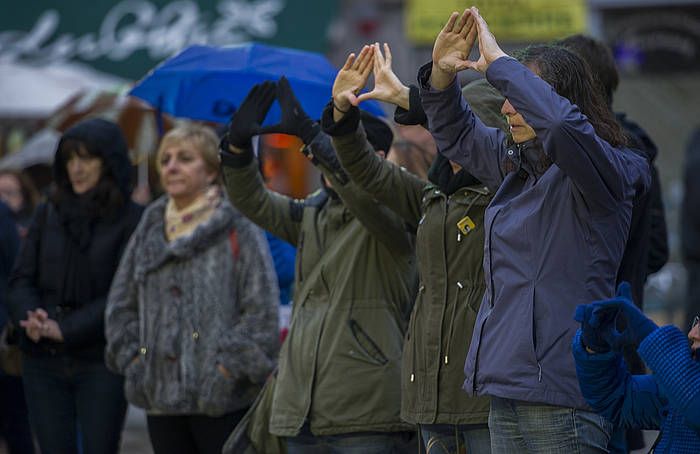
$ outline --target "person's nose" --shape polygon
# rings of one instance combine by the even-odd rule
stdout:
[[[67,164],[68,170],[72,173],[79,173],[82,169],[82,164],[80,160],[78,159],[70,159]]]
[[[503,104],[501,109],[501,113],[504,115],[513,115],[517,113],[511,104],[510,104],[509,100],[506,99]]]
[[[175,173],[176,173],[178,169],[178,165],[177,164],[176,159],[170,159],[163,167],[163,171],[170,174]]]

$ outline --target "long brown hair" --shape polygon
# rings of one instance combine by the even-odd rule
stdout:
[[[594,80],[586,62],[573,52],[561,46],[547,45],[532,45],[517,53],[516,57],[524,64],[532,67],[539,76],[553,87],[556,92],[578,106],[579,110],[586,116],[593,127],[597,135],[615,147],[622,147],[627,145],[627,139],[622,129],[605,101],[600,89]]]

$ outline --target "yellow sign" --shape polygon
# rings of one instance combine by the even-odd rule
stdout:
[[[495,37],[502,42],[541,42],[564,37],[572,34],[586,32],[586,0],[408,0],[406,4],[405,26],[408,38],[415,44],[432,44],[453,10],[461,12],[471,6],[477,6]]]

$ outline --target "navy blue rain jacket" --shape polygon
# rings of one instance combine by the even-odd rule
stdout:
[[[587,402],[596,412],[605,417],[618,427],[661,430],[654,453],[700,454],[700,363],[692,360],[686,336],[677,327],[667,326],[655,330],[639,345],[638,353],[655,375],[632,376],[628,372],[622,356],[613,352],[598,354],[588,354],[581,343],[581,331],[577,332],[573,342],[573,354],[581,390]]]
[[[484,268],[486,287],[466,361],[464,389],[469,393],[572,408],[588,409],[579,389],[570,348],[577,326],[571,316],[577,305],[610,297],[615,294],[615,279],[629,232],[633,200],[650,186],[650,174],[647,162],[635,153],[615,148],[597,136],[591,124],[578,108],[515,59],[503,56],[491,64],[486,73],[488,81],[503,94],[536,132],[537,140],[530,144],[509,145],[502,130],[486,127],[467,105],[456,81],[444,90],[435,90],[429,85],[430,63],[419,71],[421,98],[438,150],[449,159],[458,163],[496,192],[485,216]]]

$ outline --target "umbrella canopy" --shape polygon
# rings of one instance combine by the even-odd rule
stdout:
[[[210,46],[192,46],[164,62],[153,70],[132,89],[130,94],[144,100],[158,109],[174,116],[222,123],[226,123],[231,115],[243,100],[253,85],[267,80],[276,81],[283,75],[287,77],[296,95],[306,112],[313,118],[320,118],[323,109],[330,99],[332,86],[338,70],[323,56],[316,53],[255,43],[248,43],[239,45],[222,47]],[[378,102],[366,101],[361,104],[362,108],[375,115],[384,116]],[[265,120],[266,125],[275,124],[280,118],[279,106],[275,102]]]

